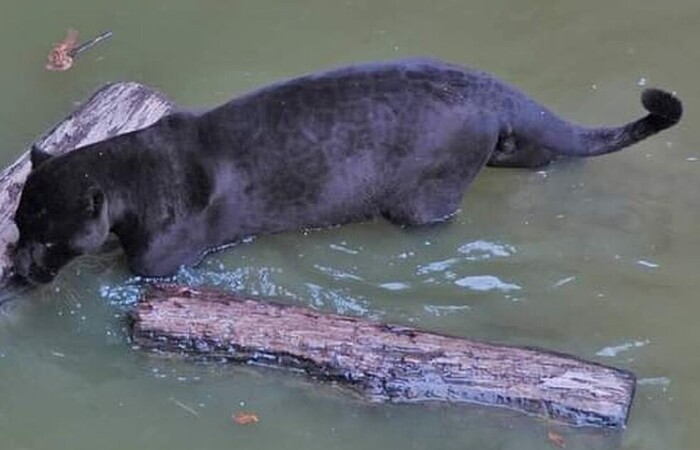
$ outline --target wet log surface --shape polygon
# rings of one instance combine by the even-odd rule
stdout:
[[[626,423],[635,388],[635,378],[631,373],[543,350],[490,344],[436,334],[405,327],[381,324],[363,319],[323,313],[306,308],[244,298],[214,290],[163,285],[152,287],[140,300],[133,313],[132,337],[137,346],[161,352],[171,352],[248,364],[282,367],[304,372],[315,379],[336,382],[352,388],[370,400],[380,402],[406,402],[439,401],[454,403],[475,403],[506,407],[578,426],[623,427]]]
[[[92,143],[148,126],[173,109],[173,103],[158,91],[134,82],[124,82],[106,85],[100,89],[66,118],[49,131],[33,145],[51,154],[58,155]],[[27,151],[17,161],[0,173],[0,289],[6,287],[12,274],[11,251],[18,238],[17,229],[13,220],[23,186],[31,167]]]

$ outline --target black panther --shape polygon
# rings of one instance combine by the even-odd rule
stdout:
[[[484,166],[537,168],[559,157],[589,157],[617,151],[676,124],[682,116],[682,103],[672,94],[652,88],[641,93],[646,116],[619,127],[583,127],[566,121],[515,88],[486,73],[434,60],[406,60],[352,66],[296,78],[265,87],[202,113],[174,112],[145,129],[117,136],[53,158],[39,149],[32,150],[33,169],[27,180],[15,218],[20,235],[14,259],[16,273],[34,283],[50,282],[61,267],[78,255],[97,250],[112,231],[119,239],[133,271],[144,276],[171,276],[181,264],[195,264],[206,250],[252,235],[362,221],[379,215],[400,226],[415,226],[446,220],[457,210],[466,188]]]

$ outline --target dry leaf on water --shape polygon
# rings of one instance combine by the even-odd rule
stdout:
[[[48,60],[45,66],[47,70],[56,71],[65,71],[70,69],[73,64],[73,57],[69,54],[77,46],[78,31],[73,29],[69,29],[64,40],[55,44],[48,56]]]
[[[548,439],[552,445],[556,447],[557,448],[566,448],[566,442],[563,436],[555,432],[549,430],[548,435]]]
[[[259,422],[259,418],[256,414],[248,412],[238,412],[233,415],[232,419],[235,423],[239,425],[249,425],[254,424]]]

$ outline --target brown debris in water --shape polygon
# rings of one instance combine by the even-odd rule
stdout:
[[[566,447],[566,441],[564,437],[558,433],[557,433],[553,431],[549,431],[548,434],[548,439],[551,444],[555,447],[561,449],[567,448]]]
[[[233,414],[232,418],[234,422],[239,425],[248,425],[255,424],[259,422],[259,418],[256,414],[248,412],[237,412]]]
[[[68,29],[66,36],[62,41],[55,43],[47,58],[46,69],[52,71],[67,71],[73,66],[73,59],[71,52],[77,45],[78,35],[78,31],[74,29]]]

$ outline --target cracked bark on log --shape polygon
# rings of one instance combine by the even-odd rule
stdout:
[[[33,145],[49,153],[58,155],[92,143],[148,126],[173,109],[173,103],[161,93],[153,89],[134,82],[123,82],[106,85],[100,89],[65,119],[49,131]],[[19,200],[22,188],[31,168],[29,152],[25,152],[17,161],[0,173],[0,289],[6,286],[12,274],[12,269],[10,260],[12,248],[19,237],[13,219]]]
[[[135,343],[143,348],[258,365],[289,368],[304,372],[316,379],[334,381],[354,389],[372,401],[387,402],[443,401],[453,403],[475,403],[507,407],[579,426],[625,427],[635,388],[635,379],[632,373],[543,350],[490,344],[436,334],[405,327],[380,324],[363,319],[323,313],[307,308],[241,298],[235,295],[212,290],[163,285],[150,288],[133,311],[132,336]]]

